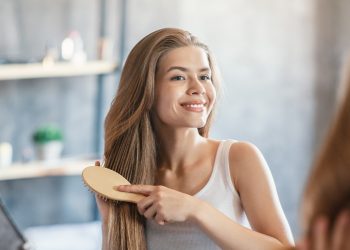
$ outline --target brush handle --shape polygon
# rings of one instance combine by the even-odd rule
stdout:
[[[134,203],[136,204],[137,203],[141,200],[145,198],[146,196],[139,194],[125,192],[115,191],[125,195],[124,201]]]

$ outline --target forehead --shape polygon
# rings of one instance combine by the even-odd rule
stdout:
[[[173,49],[168,52],[161,57],[159,61],[158,67],[160,72],[166,72],[168,68],[175,66],[180,66],[191,70],[195,70],[205,68],[210,68],[207,54],[202,48],[194,46],[188,46],[186,47],[182,47]]]

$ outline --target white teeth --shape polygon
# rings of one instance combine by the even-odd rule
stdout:
[[[188,107],[193,108],[203,108],[204,106],[204,104],[187,104],[184,106]]]

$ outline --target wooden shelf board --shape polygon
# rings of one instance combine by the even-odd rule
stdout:
[[[79,64],[70,63],[66,62],[57,62],[51,65],[44,65],[40,63],[30,64],[16,64],[0,65],[0,80],[30,79],[35,78],[62,77],[77,76],[84,75],[88,75],[105,74],[114,72],[117,68],[117,64],[112,62],[104,61],[90,61],[85,63]]]

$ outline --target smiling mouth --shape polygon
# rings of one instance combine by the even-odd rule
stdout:
[[[186,104],[181,104],[181,106],[185,109],[189,111],[196,112],[203,112],[206,106],[206,103],[184,103]]]

